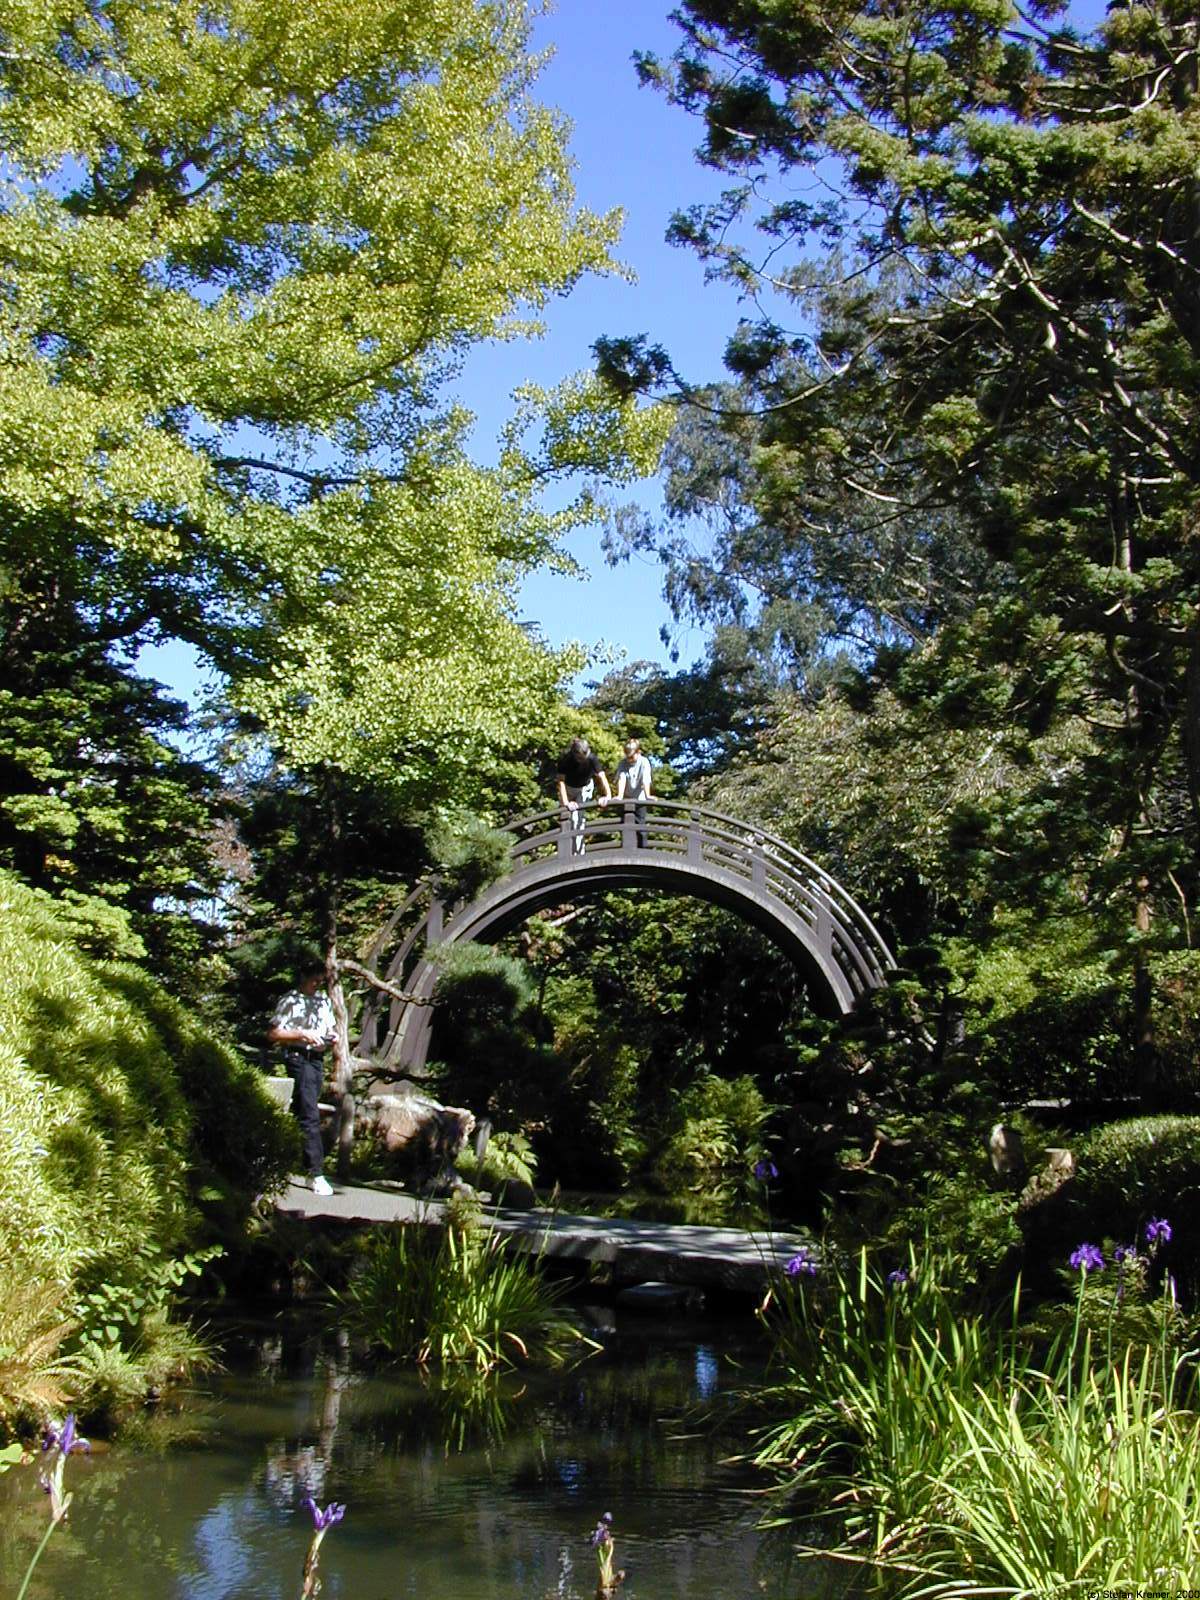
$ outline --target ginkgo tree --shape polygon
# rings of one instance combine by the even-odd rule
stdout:
[[[0,217],[0,502],[9,582],[85,604],[111,638],[153,630],[190,639],[266,714],[288,705],[281,731],[296,729],[296,704],[277,692],[302,648],[316,677],[387,617],[392,638],[436,639],[441,661],[464,631],[464,591],[508,614],[513,574],[548,555],[563,525],[594,512],[586,495],[554,518],[538,511],[534,492],[558,469],[580,464],[564,435],[598,443],[585,465],[622,471],[653,456],[655,430],[629,413],[598,429],[587,415],[607,406],[597,389],[544,397],[543,413],[559,415],[536,455],[512,447],[494,472],[470,467],[463,445],[465,419],[443,403],[444,384],[473,340],[529,336],[546,301],[589,272],[609,272],[618,219],[575,209],[562,120],[535,101],[524,4],[439,3],[113,0],[53,0],[0,13],[0,146],[6,175]]]
[[[525,0],[6,0],[0,8],[0,516],[4,638],[29,640],[47,607],[73,610],[100,644],[168,637],[189,641],[222,673],[230,701],[288,767],[387,784],[400,807],[460,802],[473,772],[551,702],[566,665],[517,620],[516,582],[532,565],[557,558],[563,532],[602,513],[593,489],[571,490],[549,511],[540,498],[548,484],[581,471],[618,480],[652,468],[662,441],[661,421],[582,378],[522,396],[494,467],[472,462],[465,443],[470,422],[447,390],[473,343],[536,336],[545,304],[589,274],[611,274],[619,221],[575,206],[565,121],[538,101]]]

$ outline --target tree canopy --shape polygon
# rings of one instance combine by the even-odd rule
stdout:
[[[688,0],[676,13],[684,38],[673,63],[642,59],[641,71],[703,120],[702,160],[736,180],[719,204],[678,214],[673,234],[751,294],[773,295],[770,314],[744,324],[729,345],[734,389],[685,394],[724,416],[681,433],[674,451],[694,500],[715,502],[704,460],[735,449],[745,466],[719,488],[735,500],[707,571],[701,566],[690,593],[728,607],[754,587],[824,608],[822,643],[850,638],[862,667],[907,653],[901,686],[1019,762],[1052,730],[1061,752],[1045,769],[1038,803],[1045,817],[1087,818],[1062,830],[1058,864],[1073,892],[1146,931],[1153,909],[1179,937],[1195,885],[1200,762],[1200,576],[1194,542],[1200,499],[1200,260],[1195,229],[1198,38],[1194,9],[1175,2],[1114,5],[1094,34],[1073,28],[1054,4],[827,6]],[[602,342],[601,364],[623,393],[670,374],[670,359],[637,340]],[[992,832],[992,860],[1014,847],[1015,811]]]
[[[431,744],[469,751],[550,691],[559,669],[514,622],[512,581],[527,564],[551,557],[559,531],[595,511],[586,493],[556,515],[542,512],[536,496],[547,479],[584,465],[621,474],[652,464],[659,430],[582,380],[526,398],[495,470],[472,465],[463,446],[467,421],[443,390],[472,341],[534,333],[540,307],[589,272],[608,272],[619,222],[574,207],[563,120],[536,102],[525,5],[454,0],[416,9],[387,0],[300,6],[269,0],[168,4],[163,0],[8,7],[0,36],[0,146],[7,170],[1,209],[0,493],[5,564],[27,590],[53,588],[65,604],[84,606],[109,638],[170,634],[188,640],[229,676],[234,697],[295,761],[388,762],[399,789],[428,775]]]

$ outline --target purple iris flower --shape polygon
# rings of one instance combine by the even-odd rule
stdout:
[[[1168,1220],[1159,1218],[1150,1220],[1145,1227],[1145,1237],[1148,1244],[1169,1243],[1172,1238],[1172,1227]]]
[[[1085,1242],[1076,1248],[1069,1257],[1069,1264],[1078,1270],[1085,1272],[1092,1270],[1103,1270],[1105,1263],[1102,1252],[1097,1246]]]
[[[887,1274],[886,1281],[889,1287],[896,1288],[906,1285],[909,1280],[909,1274],[906,1268],[897,1268]]]
[[[1117,1301],[1124,1300],[1126,1269],[1138,1261],[1138,1253],[1135,1245],[1118,1245],[1113,1252],[1113,1258],[1117,1268],[1118,1277],[1117,1284]]]
[[[807,1247],[802,1247],[800,1251],[787,1262],[784,1270],[789,1277],[795,1278],[801,1275],[814,1276],[818,1273],[818,1264]]]
[[[76,1450],[90,1452],[90,1442],[78,1433],[75,1414],[68,1412],[60,1428],[51,1423],[46,1427],[42,1442],[42,1453],[57,1449],[64,1458]]]
[[[757,1162],[754,1168],[754,1176],[760,1181],[765,1182],[772,1181],[778,1178],[778,1170],[775,1164],[768,1158],[763,1158]]]
[[[332,1502],[322,1511],[312,1496],[306,1496],[302,1503],[310,1513],[315,1531],[322,1533],[343,1519],[346,1509],[346,1505]]]
[[[604,1512],[591,1536],[590,1543],[595,1548],[600,1548],[612,1542],[611,1526],[612,1520],[612,1512]]]

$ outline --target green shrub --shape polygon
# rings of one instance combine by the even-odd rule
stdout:
[[[656,1177],[669,1194],[685,1193],[710,1203],[714,1220],[756,1199],[760,1188],[754,1177],[754,1167],[764,1154],[763,1129],[772,1111],[753,1079],[746,1075],[731,1080],[705,1074],[690,1085],[678,1099],[673,1128],[656,1162]]]
[[[245,1214],[254,1192],[281,1177],[295,1154],[295,1132],[260,1092],[255,1074],[197,1025],[142,972],[93,960],[80,951],[50,898],[0,875],[0,964],[8,980],[0,991],[0,1120],[4,1141],[0,1173],[0,1303],[41,1286],[53,1296],[61,1319],[77,1321],[83,1296],[108,1283],[137,1294],[150,1289],[163,1264],[202,1241],[205,1207],[224,1226]]]
[[[233,1234],[240,1226],[254,1197],[276,1187],[298,1159],[296,1124],[290,1116],[281,1114],[265,1095],[261,1075],[140,970],[127,968],[106,969],[107,984],[150,1022],[172,1066],[188,1110],[187,1172],[190,1193],[198,1201],[210,1226],[220,1238]]]
[[[492,1013],[505,1018],[528,1003],[532,996],[532,983],[525,963],[487,945],[467,942],[436,947],[430,954],[438,969],[435,996],[440,1003],[450,1002],[478,1014],[477,1023]]]
[[[1068,1187],[1057,1234],[1063,1244],[1085,1238],[1130,1244],[1140,1239],[1145,1223],[1153,1218],[1169,1218],[1174,1231],[1169,1260],[1173,1271],[1193,1287],[1200,1279],[1200,1116],[1155,1116],[1110,1123],[1085,1136],[1076,1146],[1077,1175]]]
[[[560,1307],[560,1292],[546,1283],[536,1264],[507,1246],[501,1236],[472,1225],[437,1229],[421,1224],[398,1224],[374,1232],[359,1268],[339,1301],[349,1321],[374,1345],[397,1357],[435,1365],[464,1364],[483,1372],[535,1357],[560,1362],[570,1349],[587,1343]]]

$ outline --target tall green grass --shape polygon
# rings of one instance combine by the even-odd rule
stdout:
[[[927,1532],[928,1565],[940,1574],[935,1591],[948,1599],[1000,1590],[1025,1595],[1083,1595],[1106,1588],[1193,1586],[1200,1571],[1200,1421],[1191,1404],[1181,1403],[1179,1368],[1163,1373],[1158,1353],[1128,1346],[1117,1363],[1095,1362],[1089,1340],[1082,1357],[1083,1380],[1068,1388],[1063,1370],[1026,1378],[1015,1389],[981,1388],[968,1404],[956,1399],[956,1449],[937,1475],[931,1488],[944,1513]],[[1182,1386],[1192,1396],[1190,1377]]]
[[[547,1283],[535,1262],[511,1249],[500,1235],[477,1226],[449,1226],[441,1230],[419,1224],[398,1224],[376,1232],[339,1303],[352,1327],[389,1354],[425,1365],[464,1365],[480,1372],[535,1359],[559,1363],[571,1352],[584,1353],[589,1343],[562,1309],[560,1290]]]
[[[889,1282],[872,1267],[866,1249],[851,1263],[828,1262],[817,1279],[783,1280],[774,1290],[764,1313],[775,1338],[775,1367],[786,1375],[767,1392],[768,1405],[786,1415],[760,1432],[755,1453],[757,1464],[781,1473],[790,1488],[819,1494],[822,1507],[839,1513],[853,1541],[877,1552],[908,1545],[932,1513],[932,1488],[959,1429],[960,1408],[996,1373],[1001,1357],[992,1322],[981,1315],[958,1312],[946,1282],[962,1268],[951,1256],[913,1252],[903,1281]],[[1011,1343],[1005,1361],[1014,1361]]]
[[[1156,1307],[1157,1342],[1113,1342],[1111,1326],[1095,1340],[1080,1317],[1085,1279],[1081,1278],[1074,1316],[1048,1348],[1035,1343],[1016,1321],[1017,1298],[1000,1316],[963,1308],[963,1266],[951,1256],[926,1249],[912,1252],[905,1281],[890,1282],[873,1269],[866,1251],[850,1264],[827,1264],[819,1276],[776,1286],[764,1312],[774,1336],[777,1378],[764,1398],[782,1417],[758,1431],[754,1456],[798,1502],[781,1510],[779,1520],[825,1511],[838,1517],[842,1555],[890,1571],[910,1595],[1071,1595],[1115,1585],[1184,1584],[1200,1572],[1200,1429],[1191,1357],[1172,1342],[1181,1325],[1169,1286]],[[1093,1305],[1100,1291],[1095,1282],[1086,1287]]]

